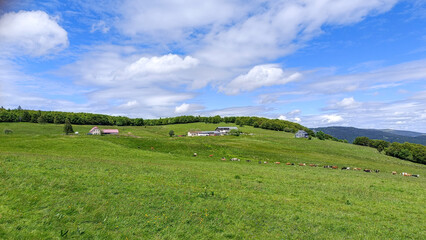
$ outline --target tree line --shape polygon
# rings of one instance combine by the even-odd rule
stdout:
[[[295,133],[299,130],[305,130],[310,136],[315,137],[315,133],[311,130],[299,124],[283,120],[263,118],[261,117],[231,117],[211,116],[207,117],[201,116],[181,116],[156,119],[131,118],[123,116],[113,116],[101,114],[64,112],[54,111],[26,110],[19,107],[16,109],[5,109],[1,106],[0,111],[0,122],[18,122],[45,123],[64,124],[67,119],[71,124],[80,125],[105,125],[128,126],[153,126],[175,124],[180,124],[201,122],[210,123],[233,123],[240,126],[251,126],[258,128]]]
[[[358,145],[371,147],[375,148],[380,152],[384,151],[386,155],[399,158],[401,159],[423,164],[426,164],[426,146],[419,144],[404,142],[406,143],[401,143],[395,142],[391,143],[384,140],[380,140],[370,139],[367,137],[358,137],[354,140],[353,144]]]

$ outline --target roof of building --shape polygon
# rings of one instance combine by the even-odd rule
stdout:
[[[119,133],[119,130],[117,129],[105,129],[101,131],[104,133]]]
[[[303,133],[307,134],[307,132],[303,130],[298,130],[297,134],[298,133]]]
[[[96,126],[92,128],[89,132],[91,132],[99,128]]]
[[[238,129],[238,127],[218,127],[215,129]]]

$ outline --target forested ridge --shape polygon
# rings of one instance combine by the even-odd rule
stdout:
[[[155,119],[131,118],[123,116],[113,116],[102,114],[82,113],[51,111],[29,110],[22,109],[19,107],[16,109],[8,109],[0,108],[0,122],[20,122],[45,123],[64,124],[67,118],[71,124],[82,125],[105,125],[128,126],[151,126],[175,124],[180,124],[200,122],[213,123],[233,123],[242,126],[246,125],[258,128],[296,133],[299,130],[304,130],[311,136],[315,136],[315,133],[310,129],[299,124],[283,120],[263,118],[261,117],[231,117],[211,116],[207,117],[203,116],[181,116],[165,118]]]

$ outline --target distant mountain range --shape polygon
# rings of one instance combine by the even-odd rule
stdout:
[[[345,139],[352,143],[356,137],[360,136],[364,136],[373,139],[379,139],[384,140],[390,142],[398,142],[402,143],[406,142],[415,143],[419,144],[426,145],[426,134],[417,132],[386,129],[362,129],[351,127],[326,127],[314,128],[311,130],[318,131],[322,131],[327,134],[331,135],[339,139]]]

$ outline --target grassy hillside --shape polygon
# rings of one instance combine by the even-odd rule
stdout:
[[[407,142],[426,145],[426,135],[422,135],[421,133],[418,133],[406,131],[386,130],[368,129],[362,129],[351,127],[323,127],[319,128],[315,128],[314,130],[319,131],[323,131],[323,132],[339,139],[345,139],[352,143],[356,137],[364,136],[371,139],[375,139],[384,140],[390,142],[397,142],[402,143]],[[417,134],[416,136],[407,136],[410,135]]]
[[[169,137],[168,132],[173,129],[176,134],[185,134],[189,129],[212,130],[224,124],[209,124],[201,123],[148,127],[119,127],[120,136],[62,135],[63,125],[19,123],[0,123],[0,130],[11,129],[15,132],[9,135],[0,134],[0,239],[44,239],[73,238],[96,239],[320,239],[425,239],[426,166],[389,157],[379,153],[375,149],[330,141],[295,139],[292,134],[246,127],[240,129],[253,135],[210,137]],[[276,161],[380,169],[380,174],[278,164],[272,164]],[[406,172],[420,174],[420,178],[390,175],[391,171]],[[85,134],[92,126],[74,126],[74,130]],[[241,162],[220,161],[220,157],[239,157]],[[257,164],[258,161],[268,161],[268,164]],[[191,157],[194,152],[198,153],[198,157]]]

